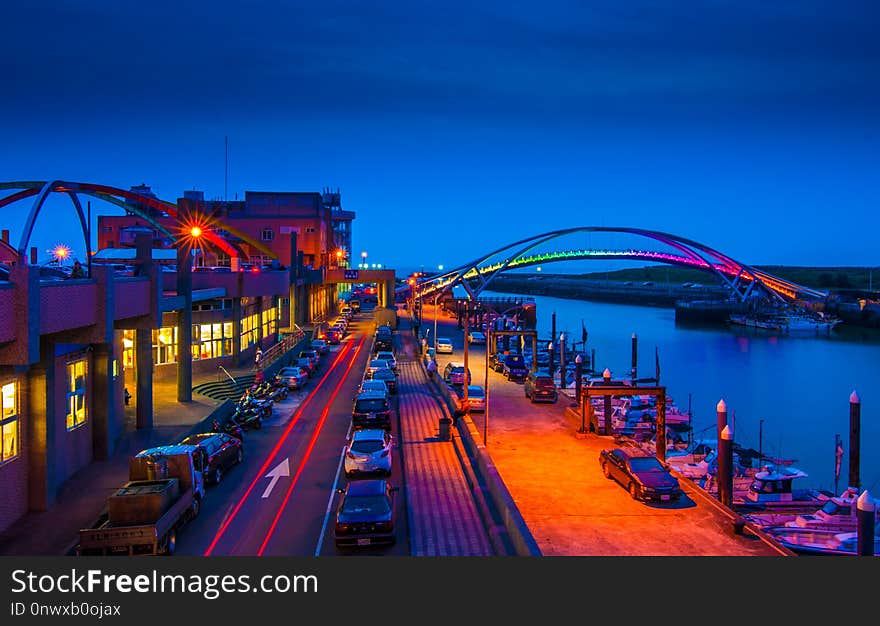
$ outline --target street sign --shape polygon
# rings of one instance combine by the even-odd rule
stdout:
[[[359,270],[355,269],[344,269],[344,279],[358,279],[359,275]]]

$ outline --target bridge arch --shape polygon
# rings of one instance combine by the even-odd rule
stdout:
[[[470,299],[476,299],[489,285],[497,275],[509,269],[542,263],[600,258],[650,261],[699,269],[713,274],[740,302],[748,299],[757,291],[769,298],[787,302],[802,298],[824,299],[828,293],[803,286],[754,268],[699,242],[665,232],[629,227],[580,226],[538,234],[513,242],[439,275],[420,285],[418,291],[423,296],[461,284]],[[609,249],[601,250],[584,249],[528,255],[534,250],[543,245],[572,234],[592,232],[626,234],[658,242],[672,249],[672,253],[631,248],[622,250]],[[495,257],[501,260],[490,263]]]

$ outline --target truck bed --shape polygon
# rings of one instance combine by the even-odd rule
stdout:
[[[79,544],[76,552],[81,555],[91,554],[112,555],[157,554],[162,540],[169,531],[183,521],[192,504],[194,495],[192,489],[187,489],[155,524],[135,525],[115,525],[111,524],[107,513],[102,514],[93,526],[79,531]]]

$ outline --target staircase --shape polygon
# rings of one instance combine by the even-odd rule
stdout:
[[[212,382],[208,382],[197,385],[193,387],[193,392],[217,400],[223,400],[230,399],[236,402],[253,383],[255,378],[255,374],[239,375],[235,380],[235,383],[228,379]]]

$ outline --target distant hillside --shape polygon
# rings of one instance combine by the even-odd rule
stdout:
[[[870,268],[874,270],[872,285],[874,290],[880,289],[880,267],[871,268],[855,267],[814,267],[780,266],[755,266],[755,267],[790,281],[809,287],[824,289],[869,289]],[[704,271],[668,266],[647,266],[640,268],[623,269],[607,272],[597,272],[585,274],[567,274],[559,276],[587,278],[593,280],[643,281],[680,283],[690,282],[707,283],[713,280],[711,275]],[[554,275],[543,271],[544,276]]]

